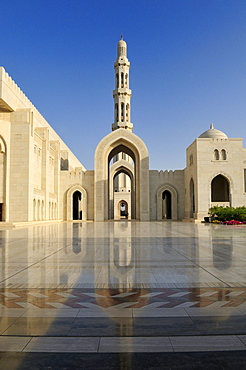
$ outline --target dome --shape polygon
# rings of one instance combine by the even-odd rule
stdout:
[[[226,134],[221,131],[214,128],[213,124],[211,124],[209,129],[201,134],[199,137],[200,138],[210,138],[215,139],[224,138],[228,138]]]
[[[117,51],[117,56],[118,58],[123,56],[126,57],[126,55],[127,45],[125,41],[121,38],[118,43],[117,45],[118,53]]]
[[[126,47],[126,43],[122,38],[120,41],[119,39],[118,46],[121,46]]]

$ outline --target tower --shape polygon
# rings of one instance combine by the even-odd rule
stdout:
[[[123,128],[132,131],[133,125],[130,121],[130,105],[131,91],[129,88],[129,75],[130,63],[127,57],[127,45],[125,41],[121,38],[117,45],[117,58],[114,64],[115,74],[115,89],[113,90],[114,106],[114,122],[112,125],[112,131],[113,131],[119,128]]]

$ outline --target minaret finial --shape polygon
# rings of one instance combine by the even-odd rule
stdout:
[[[120,35],[120,40],[123,40],[123,34]]]

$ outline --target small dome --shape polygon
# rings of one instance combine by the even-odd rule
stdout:
[[[120,41],[119,39],[118,46],[121,46],[126,47],[126,43],[122,38]]]
[[[215,139],[224,138],[228,138],[226,134],[221,131],[214,128],[213,124],[211,124],[210,127],[210,129],[206,131],[199,136],[199,138],[211,138]]]
[[[117,56],[118,58],[122,56],[126,57],[127,53],[126,55],[127,46],[126,42],[121,38],[118,43],[117,46]]]

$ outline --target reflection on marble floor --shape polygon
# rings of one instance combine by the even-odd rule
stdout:
[[[99,289],[106,288],[124,289],[173,288],[246,287],[246,226],[211,225],[176,222],[156,222],[120,221],[113,222],[61,223],[36,226],[21,229],[7,230],[0,230],[0,288],[51,288],[95,288]]]

